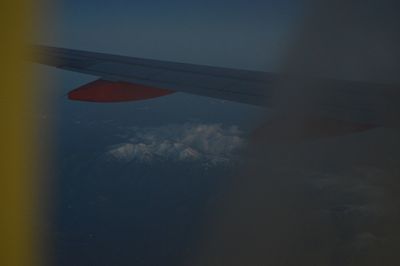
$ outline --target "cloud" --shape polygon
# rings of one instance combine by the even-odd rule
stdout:
[[[127,141],[108,148],[107,154],[113,159],[123,162],[137,161],[142,162],[162,161],[189,162],[199,161],[213,164],[226,163],[230,161],[244,144],[243,133],[235,126],[225,127],[219,124],[185,124],[181,125],[172,125],[156,127],[147,127],[143,128],[135,127],[125,129],[124,136]]]

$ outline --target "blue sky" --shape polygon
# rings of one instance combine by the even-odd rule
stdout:
[[[59,5],[54,7],[55,11],[44,24],[53,29],[54,35],[42,38],[44,43],[67,47],[165,60],[187,62],[250,69],[273,70],[279,63],[280,57],[290,41],[291,33],[295,28],[301,11],[298,1],[289,0],[279,1],[227,1],[160,1],[85,1],[70,0],[59,2]]]

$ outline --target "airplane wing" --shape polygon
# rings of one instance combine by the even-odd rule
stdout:
[[[155,89],[153,96],[157,95],[157,89],[161,90],[161,96],[174,91],[183,92],[255,105],[263,105],[266,101],[268,97],[264,92],[264,88],[272,83],[276,79],[275,75],[262,72],[250,71],[189,64],[168,62],[146,59],[75,50],[70,49],[41,46],[35,46],[35,61],[44,64],[71,71],[83,73],[100,77],[101,80],[85,88],[92,88],[98,86],[124,87],[131,85],[131,89],[134,90],[136,85],[142,91],[148,89]],[[122,96],[119,101],[131,100],[128,96],[125,100]],[[117,100],[110,94],[110,102]],[[103,97],[103,101],[107,101]]]
[[[167,95],[176,91],[205,96],[259,106],[290,105],[290,117],[302,110],[307,109],[312,105],[311,111],[315,117],[325,117],[336,120],[360,123],[370,125],[383,125],[381,113],[388,109],[387,104],[393,102],[393,86],[365,82],[336,80],[332,79],[307,79],[291,78],[289,83],[283,75],[257,71],[243,70],[154,60],[116,55],[45,46],[34,46],[36,62],[71,71],[97,76],[98,80],[82,86],[72,91],[68,95],[70,99],[74,100],[98,102],[111,102],[141,100]],[[285,88],[286,94],[281,98],[278,84],[285,84],[291,88]],[[301,93],[296,92],[297,86],[301,88]],[[309,99],[313,99],[311,104]]]

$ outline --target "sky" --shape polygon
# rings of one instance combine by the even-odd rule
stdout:
[[[300,7],[296,6],[297,1],[254,1],[250,3],[245,1],[230,1],[228,6],[224,1],[126,1],[117,0],[111,3],[107,1],[60,1],[58,6],[54,7],[54,13],[43,24],[48,27],[54,32],[53,36],[42,37],[43,42],[66,47],[165,60],[222,66],[237,68],[271,70],[276,67],[290,37],[290,32],[295,26],[296,21],[299,17]]]

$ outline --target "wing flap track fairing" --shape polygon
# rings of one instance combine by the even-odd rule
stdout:
[[[174,93],[174,91],[165,89],[157,88],[152,87],[143,85],[124,82],[116,82],[100,79],[84,85],[68,93],[68,99],[77,101],[98,102],[104,103],[111,102],[116,102],[135,101],[149,99],[164,96],[169,94]]]

